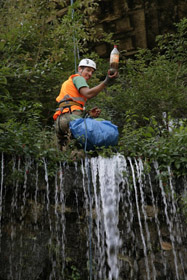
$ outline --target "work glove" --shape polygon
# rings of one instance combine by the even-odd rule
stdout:
[[[101,112],[101,110],[99,108],[95,107],[93,108],[88,112],[90,117],[95,118],[99,117],[99,116]]]
[[[107,87],[107,85],[111,85],[115,82],[118,72],[117,71],[113,74],[110,73],[110,71],[109,69],[106,77],[104,81],[104,83]]]

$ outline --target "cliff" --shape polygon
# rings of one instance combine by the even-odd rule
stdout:
[[[119,42],[119,46],[120,50],[126,50],[126,55],[128,56],[133,54],[139,48],[153,48],[155,45],[155,40],[156,36],[165,33],[174,31],[173,23],[177,22],[187,15],[187,2],[184,0],[162,0],[164,1],[152,0],[104,0],[99,3],[97,14],[95,14],[96,19],[95,26],[99,33],[106,32],[113,32],[113,39]],[[99,55],[104,57],[109,55],[109,51],[106,44],[100,44],[94,47]]]

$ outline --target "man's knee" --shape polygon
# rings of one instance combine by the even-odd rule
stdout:
[[[80,111],[74,111],[72,114],[68,113],[62,114],[59,116],[55,122],[55,130],[57,135],[58,141],[60,145],[65,145],[68,140],[69,140],[71,135],[70,131],[69,126],[70,121],[74,120],[73,114],[74,115],[81,117],[82,116],[82,112]]]

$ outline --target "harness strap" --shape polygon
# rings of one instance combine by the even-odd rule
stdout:
[[[61,111],[62,113],[64,109],[67,108],[69,109],[70,114],[72,114],[71,107],[71,106],[75,105],[80,107],[83,108],[83,105],[77,102],[71,100],[67,100],[67,101],[60,102],[59,104],[59,108],[56,109],[56,111]]]
[[[59,108],[64,108],[68,106],[72,106],[75,105],[80,107],[83,108],[83,105],[75,101],[69,100],[65,101],[63,101],[59,103]]]

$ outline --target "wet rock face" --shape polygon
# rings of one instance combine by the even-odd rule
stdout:
[[[102,39],[103,32],[109,33],[113,33],[112,39],[117,42],[119,42],[118,47],[120,51],[126,51],[125,55],[128,57],[136,53],[138,48],[148,48],[152,49],[155,45],[155,40],[156,36],[169,32],[173,32],[175,28],[173,24],[179,22],[180,19],[186,17],[187,11],[187,4],[186,0],[136,0],[104,0],[100,1],[95,1],[98,5],[96,9],[86,20],[91,22],[96,31],[95,37]],[[93,43],[93,41],[89,47],[90,51],[92,49],[98,53],[100,57],[108,58],[111,50],[112,50],[112,46],[105,43]],[[67,12],[69,4],[69,0],[66,7],[62,7],[58,1],[56,1],[57,7],[56,17],[63,17]],[[51,22],[55,17],[55,15],[46,20],[47,23]]]
[[[141,160],[131,159],[126,160],[122,155],[116,155],[111,158],[92,158],[88,161],[83,161],[70,166],[64,163],[59,163],[53,176],[47,176],[51,164],[38,167],[33,161],[26,162],[27,170],[23,177],[14,178],[10,185],[10,177],[6,180],[7,175],[13,166],[19,166],[19,170],[25,172],[25,163],[22,165],[15,162],[8,166],[5,162],[3,178],[2,193],[2,208],[0,214],[0,279],[5,280],[52,280],[89,279],[90,253],[90,241],[91,239],[92,266],[94,277],[98,280],[108,280],[110,275],[116,280],[162,279],[183,280],[187,272],[186,225],[177,200],[178,191],[184,188],[186,182],[181,180],[180,185],[172,178],[168,178],[167,188],[163,187],[162,180],[159,181],[159,166],[153,167],[151,178],[143,173],[143,166]]]
[[[173,23],[177,22],[187,15],[187,2],[184,0],[174,1],[176,0],[165,0],[161,1],[153,0],[105,0],[99,2],[99,6],[97,12],[91,17],[94,17],[94,22],[99,38],[103,32],[113,32],[113,40],[119,41],[119,49],[127,51],[126,55],[128,56],[134,54],[138,48],[153,48],[155,45],[155,37],[160,34],[163,34],[167,32],[173,32],[174,28]],[[110,47],[105,44],[100,44],[95,46],[95,49],[101,57],[108,57],[110,52]]]

